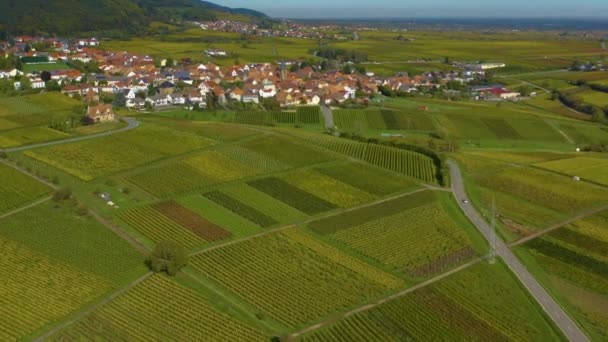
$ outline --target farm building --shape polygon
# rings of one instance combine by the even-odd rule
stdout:
[[[111,105],[98,105],[96,106],[89,106],[87,112],[87,117],[94,122],[107,122],[114,121],[116,118]]]

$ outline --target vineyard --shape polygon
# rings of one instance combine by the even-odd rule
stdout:
[[[376,197],[362,190],[342,182],[336,179],[313,170],[298,170],[279,176],[282,180],[304,191],[327,201],[340,208],[345,208],[372,201],[376,199]]]
[[[177,155],[193,150],[209,146],[212,142],[194,133],[182,132],[158,125],[145,124],[136,130],[97,139],[69,144],[53,146],[26,152],[24,154],[67,172],[85,181],[89,181],[99,177],[105,176],[151,162],[168,156]]]
[[[472,258],[476,255],[464,230],[445,210],[440,203],[431,203],[418,206],[393,215],[366,222],[334,233],[331,237],[356,251],[377,261],[390,266],[396,269],[403,270],[410,276],[430,276]]]
[[[602,328],[608,321],[608,316],[604,310],[597,310],[608,301],[608,251],[608,233],[606,229],[608,225],[608,212],[604,212],[572,223],[543,237],[531,241],[523,245],[525,249],[541,267],[543,271],[552,276],[555,281],[551,282],[551,286],[571,303],[572,312],[595,339],[600,340],[608,338],[608,333]],[[579,300],[588,297],[595,299],[588,302]]]
[[[315,169],[317,171],[344,183],[360,189],[376,196],[384,196],[409,189],[413,189],[419,185],[410,179],[389,171],[369,165],[365,163],[349,162],[343,163],[320,167]]]
[[[321,122],[321,109],[317,106],[306,106],[302,107],[298,107],[295,111],[240,111],[235,114],[233,123],[264,126],[287,125],[314,125],[319,126]]]
[[[608,197],[605,190],[585,183],[575,181],[568,177],[561,176],[531,168],[517,168],[490,175],[486,177],[480,177],[478,181],[481,185],[490,189],[512,195],[542,206],[564,213],[569,213],[588,208],[603,202],[608,201]]]
[[[577,176],[582,179],[591,181],[600,184],[608,186],[608,159],[602,158],[580,157],[565,159],[536,164],[535,166],[560,173],[570,176]]]
[[[505,267],[501,265],[491,266],[481,263],[438,282],[368,310],[353,315],[316,332],[304,337],[303,341],[362,341],[381,340],[385,341],[402,340],[430,340],[469,341],[473,340],[496,341],[529,341],[547,339],[560,339],[535,305],[520,288]]]
[[[7,148],[36,143],[41,142],[64,139],[71,135],[45,127],[26,127],[2,132],[0,139],[0,148]]]
[[[236,199],[229,195],[219,191],[215,191],[203,195],[210,200],[221,206],[259,226],[265,228],[272,226],[278,223],[278,221],[254,208]]]
[[[304,135],[303,138],[310,143],[353,158],[359,159],[374,165],[399,173],[430,183],[435,183],[436,170],[431,158],[415,152],[400,149],[393,147],[361,142],[321,135]]]
[[[274,172],[290,168],[288,164],[281,162],[270,156],[238,146],[229,146],[203,152],[165,165],[152,168],[126,176],[127,180],[147,192],[161,198],[184,192],[188,192],[240,179],[270,172]]]
[[[300,211],[264,193],[259,191],[252,187],[246,184],[239,184],[222,190],[224,192],[242,203],[247,203],[249,206],[281,223],[287,223],[306,217],[306,215]]]
[[[265,341],[269,338],[261,330],[246,325],[238,320],[216,310],[207,300],[191,290],[180,285],[162,276],[152,276],[124,294],[89,314],[75,324],[69,326],[52,337],[52,341],[81,340],[142,341],[165,340],[188,341]],[[172,300],[166,300],[169,294]]]
[[[392,110],[369,109],[363,110],[358,110],[349,109],[345,110],[333,110],[335,124],[340,131],[355,132],[362,132],[368,130],[394,130],[392,131],[407,130],[430,131],[435,129],[432,119],[426,113],[413,114]]]
[[[0,268],[4,271],[0,302],[0,340],[7,341],[26,339],[42,328],[63,319],[113,289],[121,286],[138,276],[144,271],[143,258],[126,243],[112,232],[91,219],[75,217],[70,208],[56,208],[50,205],[43,204],[0,220]]]
[[[10,167],[0,163],[0,179],[3,179],[0,183],[0,215],[14,209],[24,206],[36,199],[47,194],[52,190],[47,186],[29,177]]]
[[[290,229],[267,235],[202,253],[190,261],[193,267],[257,307],[273,319],[289,327],[296,327],[308,322],[316,320],[336,311],[377,296],[386,291],[400,286],[402,281],[388,274],[374,268],[330,247],[295,229]]]
[[[287,136],[271,135],[241,145],[242,147],[266,156],[284,165],[288,165],[292,167],[297,167],[315,164],[334,159],[334,157],[320,149],[302,144]]]

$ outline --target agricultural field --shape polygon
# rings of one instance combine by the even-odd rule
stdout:
[[[308,227],[315,232],[328,238],[338,244],[372,259],[412,278],[428,277],[472,259],[485,248],[472,231],[466,220],[461,215],[455,215],[456,211],[448,196],[435,194],[433,192],[425,191],[339,215],[311,223]]]
[[[180,131],[154,124],[144,124],[135,130],[97,139],[85,141],[64,145],[59,145],[28,151],[23,154],[29,157],[41,161],[68,173],[84,181],[88,181],[146,164],[156,160],[185,153],[194,150],[203,148],[211,145],[213,141],[192,133]]]
[[[148,278],[117,298],[88,314],[82,319],[52,336],[51,341],[79,340],[84,339],[123,341],[145,340],[218,341],[267,341],[268,337],[261,329],[250,326],[216,309],[208,300],[192,290],[162,276],[156,275]]]
[[[539,169],[537,165],[557,163],[559,165],[577,155],[571,154],[540,152],[468,152],[455,155],[468,174],[469,193],[478,210],[488,215],[493,200],[495,201],[499,219],[499,230],[506,240],[511,241],[531,234],[535,231],[546,228],[582,211],[608,202],[608,194],[601,186],[573,180],[571,176],[567,176]]]
[[[35,180],[4,164],[0,163],[0,178],[2,181],[0,184],[0,215],[23,206],[41,197],[50,193],[51,189],[47,186]]]
[[[349,157],[358,159],[377,166],[429,183],[436,183],[436,169],[432,159],[424,155],[414,152],[383,145],[372,144],[322,135],[307,134],[303,135],[297,135],[310,143],[344,155]]]
[[[71,206],[59,207],[49,204],[43,204],[0,220],[1,265],[5,280],[1,285],[3,294],[0,300],[0,339],[7,340],[28,339],[52,325],[66,319],[74,312],[93,302],[109,292],[123,286],[145,272],[143,257],[122,240],[92,219],[75,215]]]
[[[336,311],[370,299],[403,285],[403,281],[393,275],[379,270],[345,253],[339,251],[296,228],[290,228],[285,230],[204,252],[191,259],[191,264],[198,271],[258,308],[272,319],[289,327],[296,327],[319,319]]]
[[[491,265],[481,262],[447,278],[430,285],[366,310],[347,317],[303,337],[303,341],[362,341],[380,340],[387,341],[410,340],[436,340],[467,341],[475,340],[508,341],[560,340],[560,336],[545,317],[541,310],[522,289],[515,278],[501,262]]]
[[[386,109],[381,109],[352,110],[349,109],[345,110],[333,110],[334,120],[336,126],[339,131],[365,133],[368,131],[432,131],[436,128],[433,123],[433,119],[423,112],[416,113]]]
[[[539,238],[527,242],[517,250],[520,255],[555,294],[563,301],[573,317],[583,327],[593,340],[605,340],[608,336],[605,328],[608,323],[608,277],[608,212],[605,211],[599,214],[577,221]]]
[[[70,69],[70,68],[71,67],[64,63],[41,63],[37,64],[25,64],[22,70],[26,73],[38,72],[49,71],[61,70]]]
[[[565,159],[535,164],[537,167],[571,176],[577,176],[584,180],[608,186],[608,158],[578,157]]]
[[[70,135],[47,127],[53,118],[71,116],[82,109],[81,104],[77,101],[63,95],[54,93],[42,93],[44,94],[31,95],[16,97],[0,97],[0,148],[7,148],[25,145],[40,142],[63,139]]]
[[[586,89],[582,91],[577,93],[585,103],[589,103],[600,108],[604,108],[604,107],[608,106],[608,93],[606,93],[589,89]]]

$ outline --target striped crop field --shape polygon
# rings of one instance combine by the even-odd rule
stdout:
[[[258,328],[252,327],[226,314],[217,311],[209,301],[193,291],[159,275],[155,274],[117,298],[88,314],[82,319],[51,337],[50,341],[83,340],[133,341],[173,340],[182,341],[268,341],[266,334]]]
[[[403,340],[426,341],[469,341],[473,340],[496,341],[516,341],[555,340],[561,338],[531,298],[526,294],[517,281],[502,264],[491,265],[480,263],[447,278],[390,301],[340,320],[324,328],[305,336],[302,340],[308,342],[343,341],[399,341]]]
[[[435,183],[436,171],[432,159],[424,155],[414,152],[383,145],[372,144],[327,136],[323,135],[302,135],[310,143],[353,158],[359,159],[374,165],[430,183]]]
[[[47,186],[35,180],[4,164],[0,164],[0,179],[3,179],[0,183],[0,214],[22,207],[35,200],[51,192],[51,189]]]
[[[217,225],[205,219],[196,213],[184,207],[173,201],[159,203],[151,206],[137,208],[127,210],[119,214],[119,218],[132,227],[140,233],[154,242],[158,242],[166,240],[170,240],[175,242],[186,248],[192,248],[206,243],[225,239],[230,237],[230,233]]]
[[[348,214],[358,218],[357,222],[351,221],[352,226],[339,226],[340,230],[328,235],[333,239],[353,250],[386,265],[415,277],[425,277],[433,275],[469,260],[477,255],[464,227],[449,214],[439,198],[433,199],[429,197],[429,193],[419,193],[395,200],[373,207],[356,210]],[[318,231],[337,229],[331,224],[340,218],[314,222],[313,228]],[[381,211],[383,216],[372,216],[376,210]]]
[[[402,280],[368,265],[319,241],[296,229],[291,228],[280,232],[270,234],[205,252],[196,256],[191,261],[192,266],[205,275],[257,307],[273,319],[289,327],[296,327],[374,297],[402,285]]]

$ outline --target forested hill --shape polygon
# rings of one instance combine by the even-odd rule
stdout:
[[[111,35],[143,32],[150,21],[189,20],[212,20],[226,14],[235,14],[256,17],[265,17],[263,13],[245,9],[233,9],[198,0],[0,0],[0,28],[13,34],[23,33],[34,34],[39,32],[52,34],[67,35],[88,32],[99,32]]]

